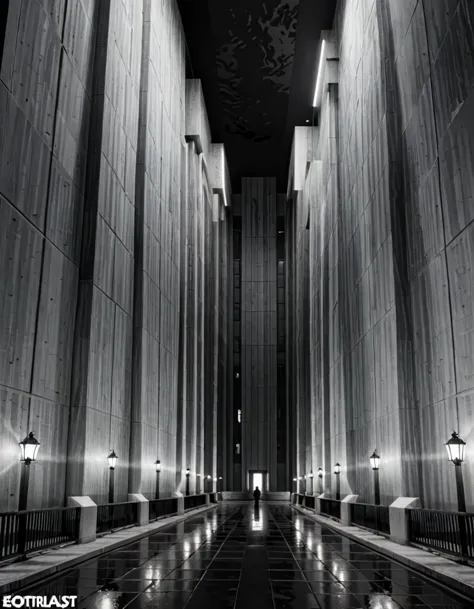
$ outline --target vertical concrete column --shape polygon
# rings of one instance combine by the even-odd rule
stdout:
[[[408,516],[407,511],[408,509],[421,507],[421,503],[419,498],[409,497],[398,497],[389,507],[390,535],[390,539],[395,542],[404,545],[408,545],[409,541]]]
[[[138,525],[141,526],[145,525],[149,523],[149,501],[141,494],[128,494],[128,501],[133,502],[138,502]]]
[[[88,496],[81,497],[68,497],[67,504],[71,507],[80,507],[80,519],[78,543],[82,544],[91,542],[96,540],[97,518],[97,506]]]
[[[348,495],[342,499],[341,504],[341,523],[347,525],[351,525],[351,510],[350,503],[357,503],[358,499],[358,495]]]

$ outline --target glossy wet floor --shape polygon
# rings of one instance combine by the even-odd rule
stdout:
[[[394,562],[297,513],[288,506],[262,504],[258,513],[250,505],[222,504],[216,509],[181,523],[169,526],[153,535],[83,564],[50,582],[21,592],[36,595],[77,595],[79,609],[146,609],[154,607],[165,609],[396,609],[473,609],[474,602],[463,601]]]

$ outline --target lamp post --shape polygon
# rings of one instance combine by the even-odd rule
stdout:
[[[374,473],[374,495],[375,505],[380,505],[380,494],[379,473],[380,457],[377,453],[375,449],[369,459]]]
[[[199,495],[200,493],[200,489],[201,483],[200,485],[201,480],[201,476],[198,472],[198,474],[196,474],[196,494]]]
[[[314,493],[314,489],[313,484],[314,484],[313,480],[314,476],[313,471],[311,470],[309,475],[310,483],[310,493],[308,494],[313,495]]]
[[[303,479],[303,478],[301,475],[298,479],[298,494],[303,494],[302,491],[302,486],[301,482]]]
[[[221,493],[222,493],[223,489],[223,478],[221,475],[218,479],[219,481],[218,485],[219,484],[220,491],[217,491]]]
[[[36,461],[36,459],[40,444],[34,436],[34,432],[30,432],[26,438],[20,443],[22,469],[21,470],[20,490],[19,499],[19,511],[23,511],[27,509],[27,505],[29,481],[30,465],[32,462]]]
[[[323,475],[324,473],[322,468],[320,466],[318,469],[319,488],[319,493],[322,494],[323,492]]]
[[[108,456],[108,462],[110,471],[109,482],[109,504],[113,504],[114,502],[115,469],[118,458],[113,449]]]
[[[37,460],[36,459],[40,444],[34,436],[34,432],[30,432],[26,438],[19,444],[21,452],[21,476],[20,483],[19,504],[18,508],[20,512],[26,511],[27,507],[30,467],[31,463]],[[18,552],[26,558],[25,554],[26,546],[26,514],[19,515],[18,542]]]
[[[461,465],[464,460],[466,443],[458,436],[458,433],[453,431],[451,437],[445,445],[448,453],[449,460],[454,464],[455,468],[456,484],[457,494],[458,512],[465,513],[466,509],[465,495],[463,478]],[[467,555],[466,526],[464,514],[459,514],[458,520],[461,545],[461,564],[467,564]]]
[[[340,479],[341,465],[337,462],[334,467],[334,473],[336,476],[336,500],[340,500]]]
[[[298,491],[297,486],[298,480],[295,476],[293,479],[294,487],[294,493],[297,494],[297,489]]]
[[[186,470],[186,489],[185,493],[187,496],[190,495],[190,469],[189,466]]]
[[[155,498],[159,500],[159,488],[160,482],[161,464],[159,459],[158,458],[155,462],[156,478],[156,483]]]
[[[210,474],[209,473],[206,477],[207,483],[207,492],[210,493],[212,492],[212,484],[211,482],[212,478]]]

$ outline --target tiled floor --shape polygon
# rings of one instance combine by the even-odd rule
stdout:
[[[296,513],[288,506],[262,504],[258,513],[249,505],[224,504],[211,511],[179,524],[172,525],[151,536],[84,564],[48,583],[21,591],[20,594],[49,595],[78,595],[80,609],[142,609],[155,607],[166,609],[408,609],[473,609],[474,603],[458,599],[403,567]]]

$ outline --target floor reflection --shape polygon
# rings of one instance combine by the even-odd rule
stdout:
[[[474,604],[462,600],[383,556],[377,554],[292,510],[289,506],[261,503],[257,509],[252,505],[226,504],[177,525],[171,525],[146,538],[90,561],[48,582],[24,590],[21,594],[48,595],[78,595],[80,609],[147,609],[151,607],[177,609],[447,609],[472,609]]]

